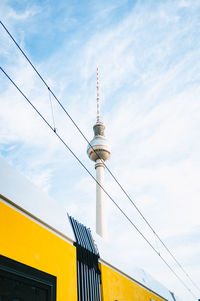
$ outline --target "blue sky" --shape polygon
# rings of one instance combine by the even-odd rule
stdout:
[[[74,119],[89,139],[93,136],[92,127],[96,120],[96,66],[100,68],[100,90],[103,120],[106,126],[106,134],[112,146],[112,156],[107,164],[166,243],[197,283],[200,278],[200,265],[199,261],[200,249],[199,203],[200,187],[199,133],[200,123],[199,83],[200,73],[199,55],[200,51],[200,4],[196,1],[29,1],[9,1],[5,0],[0,3],[1,19],[25,51]],[[3,74],[0,74],[0,154],[38,186],[45,190],[72,214],[84,223],[93,228],[95,220],[95,185],[86,173],[50,132],[15,89],[11,86]],[[108,240],[112,240],[113,248],[121,248],[120,254],[116,254],[116,262],[131,269],[138,265],[146,270],[184,300],[194,300],[162,264],[107,199]],[[12,77],[24,92],[52,124],[48,93],[44,86],[8,37],[4,30],[0,27],[0,64]],[[90,171],[95,174],[93,163],[86,156],[87,144],[82,138],[54,101],[53,105],[57,130],[81,159]],[[110,176],[106,173],[105,184],[108,191],[157,247],[158,243],[141,220]],[[178,269],[173,265],[179,275],[184,277]],[[158,249],[166,255],[159,245]],[[131,256],[133,262],[128,262]]]

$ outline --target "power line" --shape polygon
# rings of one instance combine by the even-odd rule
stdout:
[[[53,105],[51,97],[51,94],[49,90],[49,100],[51,109],[51,113],[53,125],[54,127],[54,131],[56,131],[55,120],[54,116]]]
[[[72,150],[59,134],[58,134],[50,124],[45,118],[21,90],[17,85],[10,77],[2,67],[0,67],[1,70],[8,79],[15,87],[31,106],[35,111],[51,130],[76,159],[79,163],[86,171],[99,186],[110,199],[118,209],[130,223],[148,244],[153,250],[161,259],[165,264],[177,278],[182,284],[189,292],[194,298],[197,298],[193,293],[191,290],[173,269],[161,255],[154,247],[145,236],[138,228],[128,216],[120,207],[110,195],[102,186],[96,179],[84,164]]]
[[[37,74],[49,91],[49,94],[51,94],[71,121],[81,135],[84,139],[89,145],[96,154],[117,184],[135,208],[139,214],[145,222],[149,227],[153,233],[158,239],[163,246],[171,256],[176,263],[182,271],[196,288],[200,293],[200,288],[192,279],[187,272],[179,262],[160,237],[140,210],[138,206],[137,206],[129,195],[114,175],[106,164],[102,160],[94,149],[90,142],[84,134],[80,128],[67,111],[59,100],[41,75],[25,53],[11,34],[1,20],[0,23],[9,36],[23,55]]]

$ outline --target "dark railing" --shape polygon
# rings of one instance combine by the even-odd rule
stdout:
[[[72,217],[68,216],[76,239],[76,242],[73,244],[76,246],[77,258],[77,279],[78,297],[78,301],[101,301],[100,286],[100,271],[98,267],[98,263],[99,253],[94,243],[91,233],[90,229],[87,228],[82,224],[77,221]]]

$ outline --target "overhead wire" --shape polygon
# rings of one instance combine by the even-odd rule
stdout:
[[[96,179],[89,170],[68,145],[64,140],[54,129],[47,120],[39,111],[17,85],[11,78],[5,70],[0,66],[1,71],[2,71],[7,78],[12,84],[26,100],[29,104],[40,117],[57,137],[62,143],[70,152],[79,163],[99,186],[114,204],[123,215],[130,223],[135,229],[142,237],[153,250],[161,259],[165,264],[188,291],[194,298],[198,298],[197,297],[173,269],[149,241],[146,237],[133,222],[130,218],[121,208],[116,202],[104,188]]]
[[[51,94],[48,88],[49,94],[49,100],[51,109],[51,113],[53,125],[54,127],[54,131],[56,131],[55,120],[54,116],[53,105],[51,97]]]
[[[111,171],[104,161],[100,158],[98,154],[90,143],[90,142],[77,124],[65,108],[51,89],[47,83],[41,75],[28,57],[17,42],[1,20],[0,19],[0,23],[9,36],[23,55],[29,63],[39,77],[42,81],[49,91],[49,92],[54,98],[62,109],[66,114],[78,131],[84,139],[96,154],[101,161],[104,165],[106,169],[118,185],[123,192],[145,222],[149,227],[153,233],[157,238],[170,255],[182,271],[191,282],[196,289],[200,292],[200,287],[195,283],[191,277],[179,262],[176,258],[175,256],[169,249],[151,225],[149,221],[147,219],[143,214],[139,208],[134,202],[132,199],[123,187],[119,182],[115,176]]]
[[[89,145],[96,154],[117,184],[135,208],[139,214],[145,222],[149,227],[153,233],[157,238],[173,259],[182,271],[196,288],[200,293],[200,287],[196,284],[176,258],[172,252],[169,249],[160,237],[140,210],[126,191],[122,186],[114,175],[106,164],[102,160],[96,152],[91,144],[80,128],[76,123],[71,116],[67,111],[59,100],[41,75],[37,70],[33,64],[25,53],[11,34],[1,20],[0,23],[9,36],[23,55],[37,74],[47,88],[49,92],[49,95],[52,95],[62,109],[66,114],[78,131],[84,139]],[[53,113],[52,102],[51,100],[52,120],[53,118],[54,127],[54,131],[56,131],[54,118]]]

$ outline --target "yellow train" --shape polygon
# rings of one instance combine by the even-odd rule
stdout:
[[[165,297],[145,286],[111,265],[100,258],[89,229],[69,216],[69,222],[63,212],[65,228],[59,218],[56,224],[51,221],[53,214],[48,215],[47,208],[41,204],[45,198],[50,209],[53,201],[36,187],[31,184],[0,158],[0,219],[1,239],[0,248],[1,252],[0,261],[0,301],[65,301],[67,300],[74,301],[160,301],[165,300],[172,301],[176,300],[174,295],[170,293]]]

